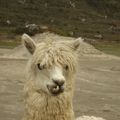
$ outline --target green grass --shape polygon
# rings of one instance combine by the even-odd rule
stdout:
[[[110,43],[102,42],[98,42],[93,44],[95,47],[97,49],[104,52],[105,53],[117,56],[120,56],[120,43],[116,44],[118,43]]]
[[[96,41],[98,42],[92,43],[93,46],[95,46],[95,48],[105,53],[117,56],[120,56],[120,43],[116,43],[104,42],[100,42]],[[22,43],[18,40],[14,41],[16,40],[12,41],[14,40],[0,40],[0,48],[11,49],[15,48],[16,47]]]
[[[120,10],[119,12],[120,1],[118,0],[100,0],[102,1],[96,0],[72,0],[76,7],[74,8],[70,5],[69,0],[59,0],[61,1],[53,0],[52,1],[46,0],[35,0],[32,5],[29,1],[29,0],[24,4],[17,3],[19,2],[17,1],[11,0],[11,4],[9,1],[3,2],[1,0],[0,11],[0,32],[3,32],[16,34],[15,29],[21,26],[21,27],[25,25],[25,23],[34,23],[40,25],[46,25],[51,29],[52,27],[53,32],[66,36],[72,36],[77,37],[81,36],[83,37],[94,38],[94,35],[98,34],[102,34],[104,36],[103,39],[106,40],[116,40],[115,36],[117,35],[118,41],[120,37],[119,31],[120,30],[116,31],[109,29],[113,26],[119,26],[117,27],[119,30],[120,20]],[[10,26],[6,24],[6,20],[10,20],[11,21],[11,25]],[[106,18],[105,20],[104,16],[108,16],[107,20]],[[85,22],[80,21],[85,18]],[[73,31],[73,35],[69,34]],[[46,2],[47,3],[47,7],[45,7]],[[110,34],[113,37],[109,37]],[[20,33],[17,34],[21,34],[21,31]],[[50,21],[53,20],[53,22]]]
[[[36,0],[32,5],[28,0],[25,4],[21,4],[14,0],[11,0],[11,2],[7,1],[1,1],[0,8],[0,48],[13,48],[20,44],[19,40],[16,40],[16,34],[15,29],[21,27],[25,25],[25,23],[34,23],[40,25],[44,25],[48,26],[50,31],[64,36],[80,37],[81,36],[83,37],[95,39],[94,35],[101,34],[103,37],[103,39],[98,39],[101,41],[93,44],[98,49],[106,53],[115,55],[120,56],[120,28],[119,30],[120,22],[120,0],[72,0],[76,7],[75,8],[70,5],[69,0],[61,0],[59,1],[55,0],[49,1],[51,0]],[[104,43],[103,40],[109,41],[114,41],[119,42],[119,44],[113,43]],[[11,21],[11,25],[6,25],[6,20],[10,20]],[[82,19],[86,19],[83,23]],[[73,35],[69,34],[73,31]],[[105,19],[105,16],[107,16],[107,19]],[[53,22],[50,21],[53,20]],[[23,33],[18,33],[21,34]],[[4,37],[7,36],[9,37]]]
[[[20,41],[16,40],[18,41],[13,40],[15,41],[11,40],[0,40],[0,48],[11,49],[15,48],[16,47],[21,44]]]

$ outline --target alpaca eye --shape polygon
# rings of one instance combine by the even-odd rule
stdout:
[[[69,69],[68,65],[65,65],[65,69],[68,70]]]
[[[45,68],[44,65],[40,65],[40,64],[41,63],[37,64],[39,70],[43,70]]]

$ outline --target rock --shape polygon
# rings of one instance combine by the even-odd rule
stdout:
[[[26,2],[26,0],[19,0],[18,3],[21,4],[25,4]]]
[[[40,29],[43,30],[48,30],[49,29],[48,26],[42,25],[40,25]]]
[[[98,35],[94,35],[94,38],[101,39],[103,39],[103,36],[100,34],[96,34]]]
[[[7,25],[10,25],[12,23],[10,22],[12,21],[8,20],[6,21]]]
[[[38,25],[34,24],[28,24],[25,26],[28,30],[28,32],[31,32],[29,33],[34,34],[35,32],[39,32],[39,28],[40,29]]]
[[[111,112],[111,106],[106,104],[103,108],[102,111],[105,112]]]
[[[104,16],[105,20],[109,17],[107,15]]]
[[[17,26],[14,32],[17,34],[21,34],[26,33],[32,36],[38,33],[42,33],[48,30],[48,27],[44,25],[31,24],[27,24],[24,26]]]
[[[46,3],[44,5],[46,9],[48,6],[48,4]]]
[[[83,18],[82,17],[81,22],[85,22],[86,20],[87,19]]]
[[[73,30],[72,32],[71,30],[69,33],[70,36],[73,36],[74,34]]]
[[[69,3],[71,6],[71,7],[75,8],[76,6],[74,2],[70,1]]]
[[[49,29],[48,26],[42,25],[38,26],[40,25],[32,24],[27,24],[25,27],[27,31],[26,33],[30,35],[34,35],[38,33],[42,33],[48,30]]]

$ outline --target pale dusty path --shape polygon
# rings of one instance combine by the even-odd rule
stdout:
[[[83,46],[85,52],[87,48],[87,51],[86,53],[82,51],[80,54],[79,66],[78,67],[78,72],[75,91],[74,104],[74,109],[76,116],[76,117],[82,115],[92,115],[102,117],[107,119],[105,120],[120,120],[120,66],[120,59],[116,57],[107,56],[96,50],[92,47],[82,45]],[[23,113],[23,92],[22,94],[24,80],[24,76],[23,76],[26,63],[26,60],[24,60],[20,59],[26,57],[27,53],[25,53],[23,49],[20,49],[23,47],[19,47],[14,50],[10,51],[6,50],[0,50],[1,55],[0,60],[0,120],[21,120]],[[6,56],[9,52],[10,56],[7,58],[7,56],[3,57],[4,53]],[[57,38],[58,40],[59,36],[55,36],[55,40]],[[62,39],[68,39],[64,37],[63,37],[59,37]],[[17,59],[8,59],[9,58],[15,58],[15,55]],[[45,34],[42,36],[42,40],[44,38]],[[54,38],[54,35],[50,35],[53,36]],[[37,37],[40,38],[41,36]],[[10,55],[11,52],[12,55]],[[92,51],[97,51],[95,52]],[[18,52],[19,54],[16,53]]]
[[[74,101],[74,108],[76,115],[76,116],[83,115],[93,115],[100,116],[104,118],[107,118],[107,120],[120,120],[120,87],[119,89],[120,83],[120,79],[119,81],[120,75],[120,60],[107,60],[83,59],[83,57],[80,61],[79,66],[79,71],[76,83],[76,87]],[[22,117],[23,111],[23,103],[22,105],[23,98],[22,93],[24,77],[23,78],[24,69],[26,62],[27,61],[17,60],[2,60],[1,58],[0,63],[0,114],[0,120],[18,120]]]
[[[76,85],[76,89],[74,103],[75,112],[77,116],[86,114],[89,115],[94,115],[106,118],[106,120],[120,120],[120,60],[110,59],[100,59],[94,58],[82,59],[82,57],[79,63],[79,72],[77,78]]]

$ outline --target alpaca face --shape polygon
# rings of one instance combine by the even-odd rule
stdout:
[[[48,94],[54,95],[58,95],[63,92],[64,92],[65,89],[66,77],[64,74],[65,74],[64,68],[60,65],[53,65],[49,68],[46,68],[39,65],[41,64],[38,64],[36,70],[37,68],[35,78],[36,78],[35,81],[35,88],[38,92],[42,90],[43,91],[47,93]]]
[[[32,58],[30,65],[29,70],[30,68],[31,73],[30,73],[34,81],[34,89],[38,92],[42,92],[46,93],[50,95],[58,95],[64,92],[69,85],[68,85],[71,74],[74,74],[75,69],[75,65],[76,57],[75,58],[77,48],[79,47],[80,41],[81,40],[70,41],[54,42],[49,44],[43,43],[39,43],[37,46],[35,43],[28,35],[24,34],[22,38],[25,46],[31,54],[32,55],[31,60]]]

